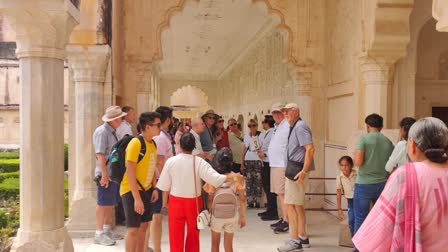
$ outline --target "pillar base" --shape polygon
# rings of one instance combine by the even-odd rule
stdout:
[[[78,200],[74,200],[71,204],[69,216],[69,220],[67,223],[67,229],[71,237],[76,238],[84,238],[93,237],[96,229],[96,210],[97,200],[92,197],[86,197]]]
[[[32,232],[19,229],[18,232],[17,238],[16,238],[12,247],[11,252],[54,252],[73,252],[74,250],[73,244],[71,238],[68,233],[66,227],[61,228],[56,230]]]

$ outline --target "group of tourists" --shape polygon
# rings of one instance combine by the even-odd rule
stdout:
[[[225,251],[232,251],[234,232],[246,225],[246,208],[259,209],[262,204],[262,191],[266,196],[266,211],[257,214],[264,221],[277,221],[267,226],[275,233],[289,233],[290,239],[277,248],[279,252],[299,251],[310,246],[310,240],[306,229],[305,200],[310,171],[314,170],[314,148],[311,129],[301,118],[299,106],[294,103],[277,103],[272,105],[271,114],[263,117],[261,130],[256,119],[248,119],[246,135],[242,132],[234,118],[229,119],[225,128],[223,118],[210,109],[203,116],[180,121],[174,118],[172,107],[160,106],[153,112],[143,112],[136,121],[134,108],[113,106],[107,108],[102,119],[104,123],[95,130],[93,140],[97,161],[95,172],[98,191],[95,243],[110,246],[124,237],[111,231],[113,209],[119,202],[123,207],[127,231],[125,239],[127,252],[161,251],[162,223],[164,215],[168,215],[168,228],[170,251],[199,251],[199,220],[206,221],[212,232],[212,252],[219,251],[222,232]],[[336,178],[338,217],[343,218],[342,195],[347,199],[349,228],[357,251],[416,251],[423,247],[429,251],[441,251],[447,244],[442,237],[448,229],[448,167],[447,163],[448,129],[441,120],[433,118],[424,118],[417,121],[412,118],[404,118],[400,123],[401,141],[394,147],[391,141],[381,133],[384,121],[380,115],[372,114],[365,118],[367,134],[363,134],[357,142],[354,159],[345,155],[339,159],[340,173]],[[112,154],[120,140],[129,136],[135,136],[128,142],[123,155],[125,171],[119,182],[112,182],[109,174]],[[132,129],[133,124],[137,125],[137,135]],[[370,204],[374,205],[369,215]]]

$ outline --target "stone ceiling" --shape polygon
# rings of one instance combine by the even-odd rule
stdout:
[[[202,0],[198,2],[190,0],[186,2],[184,9],[171,17],[170,26],[162,34],[163,59],[160,63],[161,74],[164,78],[183,79],[218,79],[223,72],[232,67],[233,63],[243,54],[249,46],[265,36],[280,23],[280,18],[267,12],[267,4],[260,2],[254,3],[250,0]]]

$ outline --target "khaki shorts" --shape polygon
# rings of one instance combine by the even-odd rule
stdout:
[[[237,213],[234,218],[226,219],[218,219],[213,216],[212,215],[211,220],[210,227],[213,232],[221,233],[223,231],[227,233],[233,233],[237,230],[238,224],[239,216]]]
[[[284,194],[285,192],[285,172],[286,168],[282,167],[271,167],[270,172],[270,191],[273,193],[280,194]]]
[[[304,205],[305,201],[305,194],[308,189],[308,185],[309,175],[308,172],[305,176],[304,181],[298,184],[290,179],[286,179],[285,184],[285,204],[296,205]]]

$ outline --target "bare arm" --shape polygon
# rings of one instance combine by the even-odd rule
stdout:
[[[355,152],[354,163],[354,165],[359,167],[363,165],[364,161],[364,151],[362,150],[357,149]]]
[[[100,167],[102,175],[101,176],[101,180],[100,182],[101,186],[105,186],[107,188],[109,184],[110,179],[106,168],[106,159],[104,154],[102,153],[96,153],[96,156],[99,162]]]
[[[337,197],[336,195],[337,201],[338,216],[341,220],[343,217],[342,208],[341,204],[342,196],[342,191],[341,189],[337,189]]]
[[[311,143],[312,144],[307,144],[303,147],[305,147],[305,156],[303,168],[295,177],[296,181],[296,183],[300,183],[304,180],[305,176],[305,175],[309,170],[309,168],[313,160],[315,149],[313,144]]]

